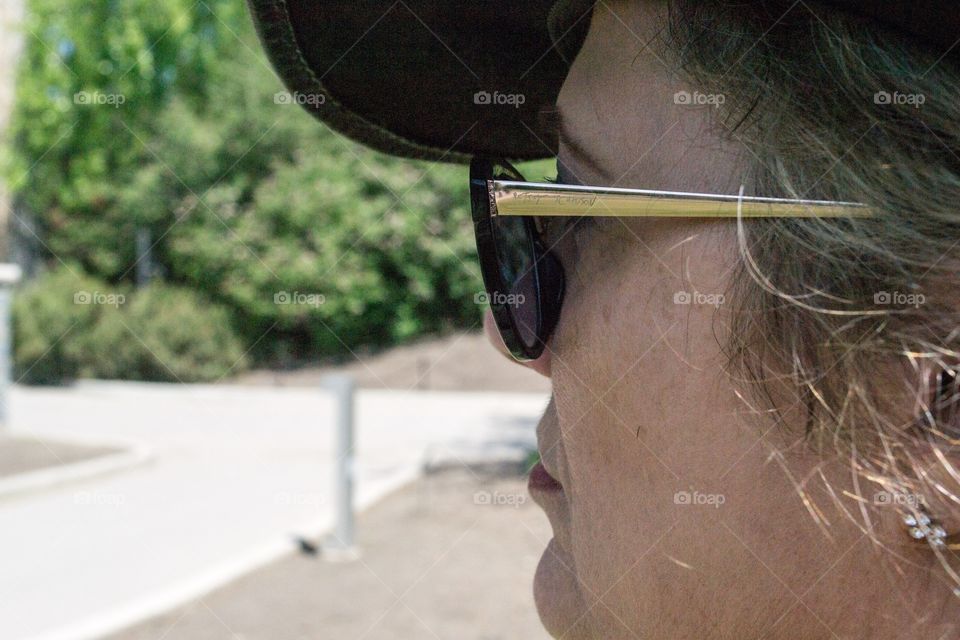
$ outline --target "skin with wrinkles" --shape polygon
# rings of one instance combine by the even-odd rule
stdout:
[[[723,294],[737,271],[737,229],[734,220],[607,219],[547,238],[568,274],[562,316],[543,357],[527,365],[552,379],[553,397],[537,430],[543,465],[563,486],[562,494],[533,493],[550,518],[554,534],[540,562],[535,581],[536,605],[546,629],[557,638],[731,639],[756,638],[785,639],[955,637],[951,607],[926,574],[927,560],[902,542],[904,535],[894,518],[877,518],[869,535],[835,504],[834,496],[857,492],[848,462],[804,446],[802,412],[784,401],[783,423],[774,429],[766,414],[724,370],[723,343],[729,329],[729,304],[675,303],[677,293]],[[585,44],[564,83],[557,105],[572,143],[561,145],[558,162],[570,178],[584,184],[736,194],[744,171],[743,149],[715,131],[709,108],[678,110],[672,96],[689,88],[649,42],[663,28],[666,7],[659,2],[598,4]],[[503,350],[488,313],[485,325],[493,344]]]

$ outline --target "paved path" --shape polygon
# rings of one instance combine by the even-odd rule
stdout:
[[[537,615],[532,586],[536,568],[552,533],[546,514],[529,499],[525,479],[504,469],[459,469],[428,474],[366,511],[359,519],[358,539],[363,549],[362,562],[328,563],[303,553],[291,554],[194,601],[104,639],[113,640],[550,640]],[[478,496],[496,497],[496,501],[478,501]]]
[[[15,389],[11,399],[14,435],[40,434],[69,440],[145,445],[153,450],[152,462],[138,468],[41,493],[0,501],[0,628],[3,638],[38,640],[94,638],[185,601],[288,551],[295,535],[314,536],[330,526],[333,452],[333,402],[324,392],[301,389],[88,383],[72,389]],[[413,478],[427,460],[496,456],[534,446],[534,425],[547,400],[541,394],[486,394],[365,390],[357,395],[357,500],[361,508]]]

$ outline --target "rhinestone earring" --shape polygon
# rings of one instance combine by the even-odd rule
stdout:
[[[907,514],[903,517],[903,521],[907,528],[908,535],[917,542],[925,542],[931,546],[955,550],[960,548],[960,542],[956,542],[960,536],[948,533],[942,524],[921,510],[916,514]]]

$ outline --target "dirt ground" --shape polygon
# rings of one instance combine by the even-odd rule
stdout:
[[[231,382],[243,384],[290,386],[317,386],[323,375],[336,371],[352,374],[360,387],[367,388],[535,392],[549,392],[550,386],[547,379],[506,359],[489,344],[481,332],[453,334],[442,338],[434,338],[371,355],[357,354],[357,359],[339,366],[321,367],[308,367],[290,371],[256,370],[237,377]]]
[[[81,461],[116,452],[119,450],[106,447],[90,447],[60,442],[47,439],[19,438],[8,436],[0,436],[0,477],[8,476]]]
[[[384,500],[357,519],[359,560],[346,563],[331,562],[302,551],[248,575],[192,603],[111,637],[107,640],[289,640],[364,639],[547,640],[534,608],[531,586],[536,564],[550,536],[550,526],[540,509],[530,501],[523,476],[461,467],[432,473]]]

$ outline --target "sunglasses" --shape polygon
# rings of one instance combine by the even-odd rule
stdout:
[[[503,342],[516,360],[524,361],[539,358],[558,320],[565,289],[564,270],[559,260],[547,249],[536,220],[545,217],[699,217],[703,218],[828,217],[870,217],[870,211],[862,203],[724,195],[527,182],[519,172],[506,161],[476,157],[470,164],[470,188],[473,220],[480,266],[489,305]]]

